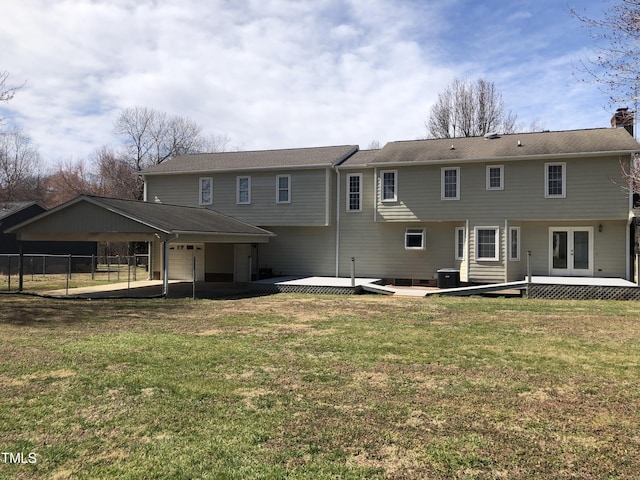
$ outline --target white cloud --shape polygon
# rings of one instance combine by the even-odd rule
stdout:
[[[385,141],[416,138],[425,135],[424,123],[432,101],[455,76],[482,76],[495,82],[508,99],[514,99],[511,109],[548,112],[543,101],[522,102],[528,91],[546,91],[564,97],[554,72],[566,68],[566,55],[550,51],[547,32],[528,32],[522,14],[537,16],[516,4],[506,22],[492,15],[485,23],[477,18],[476,2],[353,0],[285,1],[158,1],[21,0],[4,5],[0,42],[10,54],[2,62],[0,69],[9,71],[14,82],[28,82],[11,103],[0,108],[0,113],[24,128],[40,146],[41,154],[50,161],[88,156],[101,145],[114,143],[111,126],[120,108],[142,105],[195,119],[210,133],[230,135],[232,143],[251,149],[355,143],[365,147],[372,140]],[[529,79],[537,77],[540,89],[532,88]],[[535,66],[530,58],[540,57]]]

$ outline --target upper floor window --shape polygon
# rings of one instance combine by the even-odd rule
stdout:
[[[238,176],[237,179],[237,204],[251,204],[251,177],[247,176]]]
[[[199,180],[199,205],[213,205],[213,181],[212,177],[201,177]]]
[[[566,197],[566,163],[545,163],[545,198],[562,198]]]
[[[361,194],[362,182],[362,174],[358,173],[359,174],[347,174],[346,178],[347,186],[347,211],[362,211],[362,198]]]
[[[394,171],[381,171],[382,185],[382,201],[397,201],[397,171],[393,170]]]
[[[486,190],[504,190],[504,165],[491,165],[486,167]]]
[[[459,194],[460,170],[459,166],[454,168],[441,168],[441,198],[444,200],[459,200]]]
[[[276,184],[277,188],[276,195],[276,203],[291,203],[291,175],[277,175],[276,178]]]

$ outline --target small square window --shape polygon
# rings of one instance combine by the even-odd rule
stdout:
[[[504,167],[501,165],[486,166],[486,190],[504,190]]]
[[[425,229],[407,229],[405,233],[405,250],[425,250]]]

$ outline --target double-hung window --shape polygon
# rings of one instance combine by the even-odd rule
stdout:
[[[454,168],[441,168],[441,200],[459,200],[460,174],[460,170],[459,166]]]
[[[545,163],[545,198],[566,198],[566,163],[562,162],[563,163]]]
[[[251,177],[247,176],[237,176],[237,204],[251,204]]]
[[[277,175],[276,178],[276,189],[277,187],[276,196],[276,203],[291,203],[291,175]]]
[[[362,174],[358,173],[359,174],[347,174],[346,178],[347,188],[347,196],[346,200],[347,204],[347,211],[353,212],[357,212],[362,211],[362,196],[361,192],[362,188]]]
[[[425,229],[423,228],[421,229],[407,229],[405,233],[405,250],[425,250]]]
[[[387,201],[391,202],[393,201],[397,201],[397,189],[398,185],[397,178],[397,171],[393,170],[394,171],[381,171],[381,185],[382,189],[381,196],[383,202]]]
[[[476,260],[485,261],[499,261],[499,227],[475,227],[475,242]]]
[[[486,190],[504,190],[504,167],[501,165],[491,165],[486,167]]]
[[[213,181],[212,177],[200,177],[199,180],[199,205],[213,205]]]

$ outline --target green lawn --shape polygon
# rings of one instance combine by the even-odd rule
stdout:
[[[476,298],[401,299],[379,296],[308,296],[283,294],[237,300],[114,300],[71,301],[0,295],[0,453],[0,478],[98,479],[103,478],[165,479],[398,478],[528,479],[533,478],[632,479],[640,472],[640,308],[639,302],[571,302]]]

